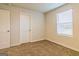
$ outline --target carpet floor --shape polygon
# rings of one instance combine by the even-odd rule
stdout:
[[[0,49],[0,56],[2,54],[6,56],[79,56],[79,52],[75,51],[70,49],[57,44],[46,40],[42,40],[42,41],[35,42],[22,44],[18,46],[16,46],[4,49]]]

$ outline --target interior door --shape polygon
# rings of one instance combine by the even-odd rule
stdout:
[[[30,28],[31,22],[30,20],[31,20],[29,15],[27,15],[27,14],[22,12],[21,14],[20,12],[20,43],[26,43],[30,41],[30,32],[31,26]]]
[[[10,12],[7,10],[0,10],[0,49],[6,48],[10,47]]]

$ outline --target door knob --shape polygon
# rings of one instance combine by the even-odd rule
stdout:
[[[10,32],[10,30],[7,30],[7,32]]]
[[[31,32],[31,29],[28,30]]]

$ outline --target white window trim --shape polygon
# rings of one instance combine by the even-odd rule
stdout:
[[[63,36],[69,37],[73,37],[73,16],[72,14],[72,31],[72,35],[65,34],[63,33],[58,33],[58,27],[57,28],[57,34]],[[56,21],[57,25],[58,26],[58,21]],[[59,13],[57,15],[56,13],[56,17],[57,17]],[[68,9],[71,10],[73,9]],[[72,12],[72,13],[73,14],[73,10]],[[60,13],[64,13],[62,12],[61,12]],[[64,12],[66,12],[65,10]],[[57,20],[58,20],[58,19],[57,18]],[[67,10],[67,11],[68,11],[68,10]]]

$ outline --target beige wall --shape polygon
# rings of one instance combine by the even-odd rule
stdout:
[[[26,9],[15,7],[11,7],[11,45],[14,46],[20,44],[19,39],[20,41],[20,12],[24,12],[28,15],[31,15],[31,21],[32,33],[31,37],[32,37],[31,41],[38,41],[42,39],[43,39],[44,35],[44,25],[45,25],[44,21],[44,17],[43,13],[38,12]]]
[[[26,9],[20,9],[21,12],[26,12],[28,16],[29,14],[31,17],[31,25],[32,33],[32,37],[31,42],[42,40],[44,38],[45,32],[44,33],[45,29],[45,25],[44,14],[43,13],[30,10]]]
[[[40,40],[44,39],[44,37],[45,33],[44,35],[45,24],[44,15],[40,13],[34,13],[36,14],[31,17],[33,17],[32,22],[32,38],[33,40],[31,41],[38,41],[40,38]]]
[[[31,24],[32,28],[32,40],[30,41],[38,41],[44,38],[44,28],[45,30],[44,25],[45,25],[44,18],[44,14],[43,13],[30,10],[18,7],[14,6],[9,5],[11,6],[9,6],[1,4],[0,5],[0,9],[6,9],[10,11],[10,30],[11,36],[10,34],[11,42],[11,46],[14,46],[20,44],[20,12],[22,12],[22,11],[28,14],[29,15],[31,15],[31,20],[32,20],[31,22],[32,26]]]
[[[54,10],[52,10],[49,12],[45,14],[46,20],[46,38],[51,41],[59,44],[67,47],[75,50],[79,51],[79,4],[65,4],[65,5],[61,7]],[[56,14],[63,11],[68,10],[69,9],[73,9],[73,37],[69,37],[60,35],[58,35],[56,29],[57,31],[56,27],[57,23],[56,25]]]

